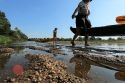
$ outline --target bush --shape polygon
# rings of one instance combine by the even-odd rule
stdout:
[[[13,41],[11,37],[7,36],[0,35],[0,44],[5,44],[5,45],[12,42]]]

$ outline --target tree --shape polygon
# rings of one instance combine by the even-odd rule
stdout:
[[[123,40],[125,38],[119,37],[118,36],[117,40]]]
[[[116,39],[112,38],[107,39],[110,41],[114,41]]]
[[[21,39],[28,39],[28,37],[23,33],[21,31],[17,26],[14,30],[14,32],[13,36],[14,36],[20,40]]]
[[[13,37],[13,39],[19,40],[23,40],[26,39],[27,41],[28,38],[25,34],[21,32],[21,30],[17,27],[13,30],[11,30],[10,26],[11,28],[11,25],[9,21],[6,17],[6,16],[4,12],[0,11],[0,33],[1,35],[5,35]]]
[[[10,30],[11,25],[9,21],[6,17],[4,12],[0,11],[0,29],[2,33],[8,34],[9,33],[11,29]]]
[[[91,35],[90,40],[95,40],[95,38],[96,37],[92,36]]]
[[[81,36],[79,37],[78,38],[77,40],[79,41],[82,41],[84,38],[83,39]]]
[[[102,38],[98,38],[100,37],[96,38],[96,40],[102,40]]]

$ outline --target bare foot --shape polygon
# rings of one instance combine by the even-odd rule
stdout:
[[[73,48],[75,45],[75,44],[72,40],[71,43]]]

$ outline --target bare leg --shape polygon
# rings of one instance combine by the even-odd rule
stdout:
[[[81,31],[80,27],[77,27],[76,29],[76,33],[73,37],[72,41],[71,42],[72,46],[75,46],[75,42],[74,44],[75,39],[79,36],[77,35],[80,35],[80,31]]]
[[[53,49],[55,46],[55,38],[53,36]]]
[[[85,46],[88,46],[88,34],[86,32],[85,37]]]
[[[84,26],[83,25],[83,29],[85,33],[85,46],[88,46],[88,35],[87,28],[88,28],[86,24],[86,18],[82,18]]]
[[[71,42],[72,46],[75,46],[75,42],[74,44],[75,39],[79,36],[76,34],[73,36],[73,40]]]
[[[54,37],[53,40],[53,48],[57,47],[56,46],[56,37]]]
[[[91,27],[91,23],[89,19],[87,18],[89,17],[85,17],[84,19],[83,17],[84,26],[85,30],[84,28],[85,32],[85,46],[86,46],[90,45],[88,43],[88,35],[89,37],[88,29],[92,28]]]
[[[57,38],[55,36],[55,47],[57,44]]]
[[[87,23],[85,23],[88,29],[90,29],[92,25],[91,24],[90,20],[87,18],[85,18],[85,22]]]

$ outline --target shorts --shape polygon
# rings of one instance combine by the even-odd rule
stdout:
[[[86,17],[82,15],[77,15],[76,18],[76,25],[77,29],[79,27],[85,27],[84,24],[83,20],[81,19]]]
[[[91,26],[91,23],[87,17],[88,16],[81,15],[77,15],[76,18],[76,27],[79,28],[77,27],[82,27],[83,29],[88,28],[92,27]],[[85,19],[85,23],[84,24],[83,17]]]

